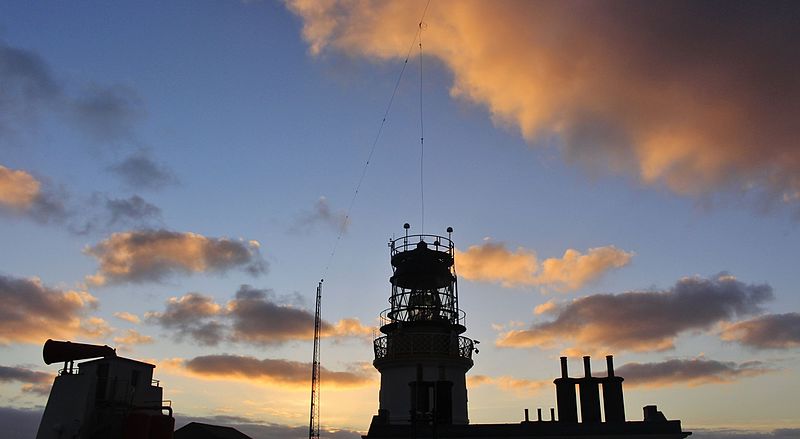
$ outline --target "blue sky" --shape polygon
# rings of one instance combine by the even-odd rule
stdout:
[[[323,366],[353,373],[359,385],[323,384],[323,423],[332,428],[364,431],[377,407],[377,380],[371,368],[370,330],[389,296],[387,239],[401,234],[404,221],[420,232],[420,81],[416,54],[411,58],[334,256],[330,256],[425,2],[349,5],[328,9],[310,2],[171,2],[167,3],[8,2],[0,6],[1,80],[7,84],[0,107],[0,179],[0,191],[35,179],[39,189],[15,205],[13,195],[0,196],[0,269],[8,302],[31,307],[6,321],[28,325],[39,308],[12,285],[24,285],[45,301],[76,290],[90,295],[98,305],[79,305],[51,336],[121,347],[124,355],[152,361],[178,414],[196,417],[231,415],[288,426],[302,425],[308,414],[305,382],[282,383],[273,370],[258,378],[189,369],[188,361],[208,354],[308,362],[312,353],[308,336],[279,325],[257,334],[234,331],[239,317],[230,305],[243,284],[262,291],[278,322],[286,309],[312,311],[315,283],[325,276],[324,316],[331,324],[357,318],[360,326],[323,341]],[[615,353],[618,367],[633,362],[656,365],[678,358],[687,374],[653,378],[659,387],[631,384],[626,391],[627,410],[635,420],[641,406],[653,403],[689,428],[795,429],[798,388],[797,203],[797,132],[780,125],[738,124],[743,106],[750,121],[795,119],[797,79],[785,78],[785,96],[767,104],[770,81],[799,63],[779,50],[756,56],[727,57],[726,26],[746,11],[722,11],[712,33],[697,31],[692,56],[685,56],[681,39],[642,38],[647,54],[661,49],[671,68],[654,74],[639,47],[630,49],[629,79],[611,80],[619,67],[613,56],[596,57],[617,37],[601,33],[590,45],[569,14],[553,6],[508,2],[486,13],[486,27],[469,28],[486,5],[434,1],[426,18],[422,91],[425,129],[425,233],[443,233],[450,225],[463,262],[459,289],[470,336],[483,342],[470,375],[488,377],[470,389],[470,411],[473,422],[516,422],[524,409],[554,405],[552,386],[561,353],[596,355]],[[586,322],[586,339],[571,339],[555,329],[556,345],[537,340],[500,346],[511,330],[539,333],[581,297],[637,292],[671,298],[686,279],[700,280],[697,303],[663,319],[683,322],[687,315],[719,304],[718,313],[676,325],[668,348],[639,340],[604,353],[603,322]],[[122,249],[111,242],[135,235],[165,240],[160,230],[182,245],[232,245],[242,258],[193,265],[196,254],[162,254],[164,247],[141,248],[143,260],[163,259],[166,272],[145,268],[137,276],[102,271],[99,244],[108,243],[107,257]],[[39,333],[19,337],[0,331],[1,367],[56,373],[56,367],[41,364]],[[203,344],[186,321],[168,320],[168,301],[191,293],[210,307],[194,321],[215,321],[229,329],[216,344]],[[47,401],[43,394],[21,389],[30,383],[13,374],[1,379],[0,405],[17,410],[35,410]],[[541,5],[556,44],[540,46],[543,36],[520,27],[516,44],[499,24],[510,14],[526,17]],[[797,28],[750,40],[751,32],[779,14],[762,9],[759,20],[729,44],[748,49],[782,47],[798,38]],[[748,342],[755,320],[785,314],[788,324],[778,343]],[[609,17],[618,3],[584,9],[598,24],[619,22],[634,35],[648,16]],[[573,128],[591,110],[604,129]],[[30,93],[31,80],[51,79],[49,95]],[[45,216],[34,209],[46,198],[64,208]],[[111,201],[131,203],[142,200],[136,212],[115,210]],[[587,265],[568,265],[565,251],[573,249]],[[551,300],[556,314],[534,314],[534,308]],[[686,142],[677,144],[642,133],[649,129]],[[756,299],[754,290],[767,284],[774,299]],[[689,64],[706,49],[716,63]],[[772,68],[752,69],[751,83],[736,82],[758,62]],[[119,342],[130,330],[151,341]],[[683,11],[680,7],[663,27],[672,32]],[[609,260],[590,259],[591,248],[609,251]],[[708,128],[674,117],[676,107]],[[557,273],[547,271],[545,259],[566,265]],[[692,367],[720,363],[719,370],[700,373]],[[98,272],[111,279],[102,285],[86,279]],[[122,311],[138,316],[138,324],[113,316]],[[269,268],[253,275],[245,269],[255,262]],[[325,398],[358,401],[332,408]],[[505,268],[532,262],[529,274]],[[337,24],[332,30],[318,31],[327,18]],[[730,302],[733,294],[743,294],[748,305]],[[502,384],[521,379],[523,392]],[[752,148],[761,159],[740,160]],[[126,174],[124,164],[145,164]],[[617,149],[608,139],[626,138]],[[664,90],[651,78],[664,76]]]

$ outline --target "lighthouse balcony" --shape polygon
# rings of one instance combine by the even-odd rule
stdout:
[[[443,333],[435,333],[415,332],[406,334],[395,334],[379,337],[374,340],[375,361],[408,358],[423,356],[432,356],[468,360],[471,365],[474,348],[474,341],[466,337]]]

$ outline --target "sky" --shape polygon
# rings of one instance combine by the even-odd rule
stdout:
[[[628,419],[642,419],[641,406],[653,404],[700,438],[789,438],[800,431],[800,303],[796,251],[800,242],[800,52],[800,9],[795,2],[473,1],[186,1],[167,2],[11,1],[0,3],[0,328],[0,428],[19,438],[32,438],[58,365],[44,365],[40,349],[47,338],[111,345],[120,355],[151,362],[181,425],[193,419],[236,426],[256,437],[302,437],[308,420],[315,288],[324,277],[321,412],[324,435],[350,438],[365,431],[377,410],[379,377],[370,362],[378,314],[388,306],[390,268],[386,243],[411,223],[411,233],[445,234],[453,226],[460,299],[469,337],[482,341],[468,376],[470,422],[519,422],[525,409],[554,407],[560,355],[569,356],[572,375],[581,375],[580,356],[591,355],[594,371],[605,371],[604,356],[611,353],[624,384]]]

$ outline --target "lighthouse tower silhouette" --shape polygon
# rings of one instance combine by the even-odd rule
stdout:
[[[390,307],[381,313],[381,335],[374,340],[374,367],[381,373],[381,381],[378,416],[373,420],[383,424],[468,424],[466,373],[473,365],[472,355],[477,342],[461,335],[465,332],[464,315],[458,305],[457,280],[454,263],[455,248],[451,238],[453,228],[447,228],[448,236],[426,235],[408,235],[409,226],[406,222],[404,236],[389,242],[392,269]]]

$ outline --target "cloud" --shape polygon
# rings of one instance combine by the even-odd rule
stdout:
[[[89,84],[71,103],[71,108],[67,115],[73,122],[96,141],[103,142],[120,139],[133,137],[133,127],[144,115],[144,106],[142,100],[132,88],[120,85],[112,86],[103,86],[96,84]]]
[[[22,392],[33,393],[44,396],[49,395],[50,390],[54,377],[52,374],[32,370],[22,367],[10,367],[0,365],[0,382],[19,382],[24,384],[22,388]]]
[[[8,215],[28,218],[43,224],[69,222],[67,229],[73,233],[81,235],[98,230],[107,230],[117,226],[130,226],[145,227],[156,221],[160,221],[161,209],[136,195],[125,198],[111,198],[106,195],[94,194],[89,201],[87,206],[67,206],[69,196],[64,188],[56,188],[51,184],[41,181],[25,170],[14,170],[0,165],[0,212]],[[89,219],[80,219],[81,216]]]
[[[276,385],[304,387],[308,385],[312,364],[280,359],[258,359],[253,357],[222,354],[196,357],[185,362],[185,367],[194,374],[212,378],[234,378],[259,381],[264,383]],[[326,386],[337,387],[358,387],[372,384],[373,378],[365,373],[365,369],[350,371],[331,371],[322,367],[321,372]]]
[[[19,342],[26,343],[41,344],[49,338],[66,338],[82,331],[81,317],[89,310],[96,308],[97,300],[87,292],[47,288],[38,278],[24,279],[0,275],[0,302],[4,304],[0,309],[0,345]]]
[[[152,344],[154,341],[151,336],[144,335],[133,329],[128,329],[123,336],[114,337],[113,341],[117,344],[124,345],[131,345]]]
[[[656,387],[664,387],[678,385],[684,385],[692,387],[709,384],[731,383],[743,378],[756,376],[776,371],[759,361],[753,361],[740,363],[730,362],[723,362],[700,357],[691,359],[675,359],[654,363],[628,363],[616,369],[615,374],[624,378],[627,386]]]
[[[120,227],[130,227],[138,229],[147,229],[156,224],[161,224],[161,208],[148,202],[138,195],[133,195],[127,198],[112,198],[107,195],[95,193],[89,201],[88,206],[82,209],[85,212],[95,211],[95,213],[89,213],[82,224],[72,224],[69,228],[72,233],[83,235],[99,231],[108,231]]]
[[[502,2],[460,1],[432,2],[425,18],[425,54],[441,61],[454,75],[451,96],[486,107],[497,124],[516,127],[534,146],[557,134],[565,159],[597,169],[625,173],[651,185],[663,185],[680,194],[702,195],[724,190],[751,192],[777,203],[800,203],[800,149],[797,142],[800,132],[795,116],[800,112],[800,77],[792,73],[800,69],[800,55],[794,49],[800,42],[796,21],[798,6],[793,3],[772,4],[748,3],[721,12],[717,2],[649,3],[645,8],[637,1],[622,1],[611,4],[575,1],[555,2],[506,1]],[[423,9],[421,2],[333,1],[324,3],[290,0],[287,7],[303,19],[303,35],[315,56],[328,50],[378,60],[403,60]]]
[[[260,256],[258,243],[254,241],[247,242],[220,238],[210,238],[190,232],[183,233],[163,230],[144,230],[115,233],[97,245],[84,249],[85,253],[96,258],[100,264],[99,272],[87,278],[92,284],[101,285],[108,283],[160,281],[169,275],[203,272],[224,272],[234,268],[241,268],[253,275],[257,275],[266,272],[266,263]]]
[[[0,164],[0,212],[17,216],[22,216],[30,218],[40,223],[61,222],[68,216],[63,201],[66,196],[63,192],[44,184],[26,171],[10,169]]]
[[[141,150],[131,155],[122,161],[110,167],[109,170],[122,179],[127,186],[135,189],[156,190],[172,184],[176,184],[178,181],[172,170],[165,165],[154,161],[147,150]]]
[[[23,49],[12,47],[0,40],[0,83],[5,84],[0,91],[0,136],[14,134],[20,125],[27,124],[38,115],[41,107],[52,107],[61,94],[61,88],[47,65],[36,53]]]
[[[256,345],[272,345],[295,341],[312,340],[314,331],[314,313],[286,302],[286,298],[279,298],[272,290],[255,288],[242,284],[234,296],[224,307],[215,302],[213,298],[197,293],[189,293],[179,298],[175,297],[169,299],[164,312],[148,312],[145,316],[146,320],[171,330],[181,339],[187,336],[202,345],[216,345],[223,341],[246,343]],[[346,318],[333,323],[322,321],[322,336],[332,338],[364,337],[372,334],[372,328],[363,326],[358,319]]]
[[[723,340],[737,342],[746,346],[758,349],[787,349],[800,347],[800,313],[786,313],[784,314],[770,314],[759,316],[749,320],[724,325],[721,334]]]
[[[534,286],[544,286],[559,291],[571,291],[579,289],[613,269],[623,267],[629,263],[634,254],[609,246],[589,249],[587,253],[583,254],[576,250],[570,249],[566,250],[562,258],[549,258],[539,263],[535,252],[520,247],[513,251],[508,250],[503,243],[488,243],[470,246],[465,252],[457,251],[456,262],[459,275],[465,279],[477,281],[499,282],[505,287]]]
[[[615,295],[601,294],[583,297],[561,305],[549,314],[555,315],[553,320],[532,324],[529,329],[513,330],[501,334],[495,344],[506,347],[534,347],[551,348],[563,343],[574,343],[573,349],[577,347],[594,351],[661,351],[673,348],[675,340],[682,332],[707,330],[716,324],[734,318],[761,312],[760,305],[772,298],[772,288],[766,284],[746,284],[737,280],[732,276],[724,273],[710,279],[691,277],[681,279],[672,288],[662,291],[635,291]]]
[[[226,327],[215,319],[221,315],[222,307],[210,297],[197,293],[189,293],[179,298],[173,297],[167,301],[165,312],[149,312],[145,314],[145,320],[158,324],[164,328],[172,331],[179,340],[188,336],[201,345],[210,346],[219,344],[225,337]]]
[[[315,203],[313,211],[304,213],[297,219],[296,223],[292,228],[293,231],[301,231],[306,228],[315,226],[318,224],[324,224],[336,231],[346,232],[350,222],[345,210],[333,211],[326,197],[322,196]]]
[[[81,322],[80,327],[82,335],[88,337],[96,339],[104,339],[110,335],[114,330],[107,321],[102,318],[94,316],[85,319]]]
[[[0,140],[30,131],[43,114],[57,115],[96,142],[108,142],[132,137],[133,126],[144,114],[142,102],[135,90],[121,85],[109,86],[89,83],[78,92],[70,92],[39,55],[32,51],[13,47],[0,40],[0,82],[4,85],[0,93]]]
[[[541,390],[552,385],[552,381],[544,380],[532,380],[516,378],[511,376],[505,376],[493,377],[485,375],[468,375],[468,383],[469,387],[475,387],[483,385],[493,385],[503,390],[509,391],[513,391],[518,394],[528,396],[537,393]]]
[[[39,195],[41,183],[28,173],[20,170],[13,170],[0,165],[0,204],[8,208],[18,210],[26,210],[31,207]]]
[[[242,285],[228,305],[233,328],[233,339],[259,344],[268,344],[279,343],[291,340],[307,340],[313,338],[314,324],[314,314],[307,310],[277,303],[274,294],[271,290],[256,289],[246,285]]]
[[[140,319],[137,315],[127,312],[123,311],[121,312],[117,312],[113,313],[114,316],[119,319],[130,323],[136,324],[140,323]]]

